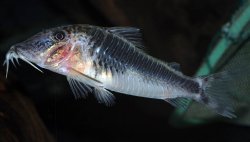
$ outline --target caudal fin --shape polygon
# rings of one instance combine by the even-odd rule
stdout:
[[[202,82],[202,90],[199,98],[195,100],[205,105],[213,110],[217,113],[223,116],[231,118],[235,118],[236,116],[234,113],[233,105],[234,107],[236,100],[236,99],[234,95],[230,90],[232,83],[232,78],[235,77],[235,73],[224,72],[218,73],[204,77],[201,78]]]

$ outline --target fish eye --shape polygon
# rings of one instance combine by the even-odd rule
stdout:
[[[58,31],[53,34],[53,37],[56,41],[60,41],[64,39],[66,35],[65,36],[65,32],[61,31]]]

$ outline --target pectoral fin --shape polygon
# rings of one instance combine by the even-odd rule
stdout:
[[[67,77],[67,79],[69,83],[73,93],[74,94],[76,98],[82,97],[85,98],[88,92],[93,92],[99,103],[103,103],[107,106],[109,106],[113,105],[115,101],[113,100],[115,99],[114,95],[105,88],[104,87],[102,83],[102,82],[99,81],[78,71],[74,69],[71,69],[74,75],[70,77]]]

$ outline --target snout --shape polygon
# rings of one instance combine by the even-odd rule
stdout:
[[[9,50],[6,56],[8,56],[8,53],[10,57],[11,56],[18,58],[22,58],[20,59],[24,58],[28,60],[33,62],[34,61],[35,61],[37,57],[34,51],[33,50],[34,48],[22,43],[18,43],[18,44],[13,45]]]
[[[11,47],[7,53],[6,56],[10,55],[14,56],[12,55],[18,54],[17,46],[14,45],[12,46]]]
[[[6,64],[6,78],[7,78],[9,67],[9,61],[11,61],[15,66],[14,60],[12,59],[14,59],[18,62],[19,55],[18,54],[17,50],[15,46],[12,46],[7,53],[6,56],[4,63],[5,66]]]
[[[25,50],[26,48],[20,44],[16,44],[16,45],[11,46],[8,52],[7,52],[4,64],[7,64],[7,66],[9,65],[9,61],[11,61],[15,66],[14,59],[18,62],[18,59],[26,60],[27,61],[31,61],[31,62],[35,59],[32,55],[28,50]]]
[[[9,50],[6,55],[6,61],[9,60],[14,59],[12,58],[17,58],[18,56],[18,54],[16,46],[12,46]]]
[[[32,63],[32,59],[31,58],[27,58],[27,55],[29,54],[24,55],[26,54],[21,54],[23,53],[27,53],[25,52],[21,52],[23,51],[19,49],[22,49],[22,47],[17,45],[13,45],[15,46],[12,46],[9,50],[6,55],[6,59],[5,59],[4,63],[6,66],[6,78],[7,78],[9,67],[9,62],[11,61],[15,67],[15,65],[14,58],[19,65],[18,59],[20,59],[31,65],[33,67],[41,72],[43,72]]]
[[[21,56],[25,56],[23,57],[27,56],[24,54],[28,51],[25,50],[25,46],[24,46],[21,44],[16,44],[12,46],[11,46],[7,54],[6,53],[6,57],[8,54],[14,56],[18,56],[16,57]]]

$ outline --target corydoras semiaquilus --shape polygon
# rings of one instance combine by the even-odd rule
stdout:
[[[84,97],[91,90],[95,95],[99,102],[109,105],[114,104],[114,95],[109,91],[118,92],[124,94],[143,97],[163,100],[177,107],[181,107],[186,108],[190,99],[202,104],[219,114],[230,118],[235,117],[233,109],[231,105],[232,100],[229,95],[224,89],[228,85],[227,80],[232,76],[227,72],[223,72],[201,77],[190,77],[185,75],[180,71],[179,64],[175,63],[165,63],[149,55],[143,51],[143,46],[141,43],[141,35],[139,29],[131,27],[113,27],[109,28],[87,25],[68,25],[45,30],[22,42],[12,46],[6,55],[5,63],[7,67],[6,77],[7,76],[9,67],[9,61],[21,59],[28,63],[40,71],[41,71],[37,66],[41,67],[66,76],[75,97]]]

